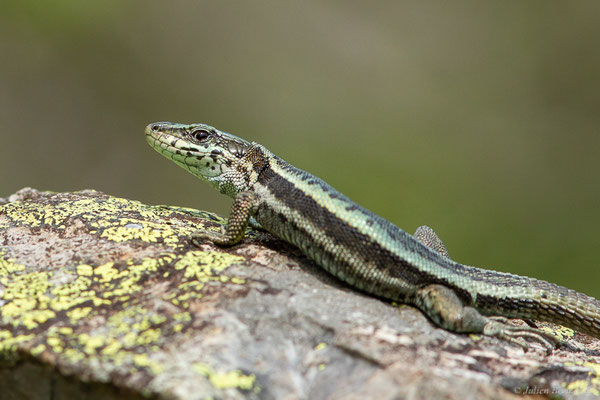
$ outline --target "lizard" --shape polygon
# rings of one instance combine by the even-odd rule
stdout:
[[[538,279],[465,265],[450,259],[443,242],[431,228],[423,225],[412,235],[354,202],[319,178],[288,163],[263,146],[201,123],[188,124],[157,122],[148,125],[145,130],[146,140],[155,150],[229,197],[233,198],[232,210],[221,232],[199,231],[190,238],[197,247],[208,241],[219,246],[233,246],[243,241],[247,224],[258,226],[298,248],[318,265],[351,287],[376,297],[416,306],[437,326],[452,332],[480,334],[501,339],[527,349],[529,340],[539,343],[547,349],[560,345],[560,340],[552,333],[540,330],[530,320],[538,320],[559,324],[600,339],[600,301],[571,289]],[[508,321],[514,318],[524,319],[529,325],[518,326]]]

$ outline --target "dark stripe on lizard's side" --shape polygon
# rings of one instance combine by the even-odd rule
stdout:
[[[262,226],[270,229],[278,236],[300,248],[307,255],[330,273],[354,287],[375,295],[394,300],[404,301],[405,298],[397,282],[405,282],[415,286],[420,286],[423,282],[436,281],[436,277],[423,271],[416,270],[403,260],[393,257],[388,258],[387,267],[378,260],[372,258],[370,253],[354,251],[355,262],[351,265],[342,259],[344,254],[337,253],[332,249],[334,242],[319,240],[316,234],[316,230],[307,225],[300,222],[300,218],[296,218],[286,211],[286,206],[277,207],[270,203],[261,205],[260,204],[257,219]],[[469,302],[471,298],[467,292],[457,289],[465,301]],[[270,227],[264,220],[277,222]],[[336,246],[343,246],[343,242],[335,241]],[[370,267],[375,264],[377,268]]]
[[[477,269],[457,263],[442,256],[418,242],[405,232],[384,219],[361,207],[317,177],[294,167],[279,158],[275,167],[279,167],[290,176],[282,176],[271,168],[265,169],[259,179],[276,199],[287,207],[301,213],[303,219],[311,222],[321,230],[327,240],[363,254],[368,253],[380,270],[390,270],[392,274],[404,277],[405,269],[418,271],[419,275],[423,273],[422,269],[409,264],[392,249],[388,248],[399,243],[411,243],[412,247],[401,249],[416,255],[415,259],[427,260],[437,268],[447,269],[449,275],[455,276],[459,273],[469,280],[485,282],[494,281],[495,286],[528,286],[528,278],[507,274]],[[333,210],[328,209],[321,198],[319,202],[305,191],[297,187],[294,181],[310,182],[313,187],[310,193],[321,193],[323,198],[327,196],[345,204],[345,209],[354,213],[368,225],[374,226],[375,234],[367,235],[361,232]],[[455,286],[448,281],[444,281],[451,286]],[[501,277],[501,282],[496,281]]]
[[[463,300],[470,304],[472,299],[467,287],[458,286],[449,280],[442,274],[434,274],[423,268],[419,268],[379,243],[377,236],[364,234],[301,190],[289,178],[283,177],[270,168],[265,168],[261,174],[259,181],[269,192],[279,205],[265,204],[259,214],[265,212],[265,208],[271,207],[269,218],[277,217],[281,221],[273,228],[282,230],[274,233],[282,236],[307,252],[311,246],[320,253],[320,257],[328,257],[327,262],[323,265],[328,271],[346,281],[350,278],[353,285],[369,286],[369,282],[361,282],[361,279],[352,279],[360,272],[375,268],[377,277],[373,277],[372,282],[387,278],[390,287],[394,285],[394,277],[416,286],[438,283],[454,288]],[[420,257],[431,260],[436,265],[444,264],[449,270],[455,266],[454,262],[441,256],[415,241],[415,247],[411,250]],[[458,264],[464,271],[465,280],[475,279],[487,282],[492,277],[497,277],[497,273],[485,271],[467,277],[469,267]],[[525,285],[527,278],[521,278],[508,275],[511,279],[507,279],[503,282],[506,286]],[[348,206],[366,211],[374,224],[381,224],[381,218],[363,209],[355,203],[347,200]],[[380,296],[391,297],[386,293],[378,293],[377,288],[362,287],[360,288]],[[301,214],[297,221],[289,215],[284,215],[286,209]],[[408,235],[388,222],[387,230],[396,229],[398,235]],[[309,174],[303,178],[320,181],[320,187],[323,188],[323,182]],[[448,277],[456,277],[456,272],[452,272]],[[341,193],[335,192],[341,198],[345,198]],[[341,248],[341,252],[335,250],[334,246]],[[335,191],[331,187],[327,186],[327,190]],[[414,241],[411,236],[410,242]]]

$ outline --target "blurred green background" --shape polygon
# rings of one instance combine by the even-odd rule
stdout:
[[[600,2],[518,1],[500,2],[294,1],[138,1],[107,0],[98,2],[21,0],[0,2],[0,198],[26,186],[58,192],[90,188],[152,204],[173,204],[227,213],[231,202],[155,152],[144,142],[143,127],[153,121],[204,122],[264,145],[294,165],[316,174],[361,204],[411,232],[420,224],[429,224],[438,231],[456,260],[550,280],[600,297],[599,245],[600,207]]]

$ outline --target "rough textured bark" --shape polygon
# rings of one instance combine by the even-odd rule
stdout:
[[[495,339],[450,333],[435,327],[415,308],[387,303],[353,290],[327,275],[293,248],[266,233],[250,231],[242,244],[225,250],[208,244],[196,249],[188,239],[196,229],[217,229],[225,220],[211,213],[175,207],[152,206],[91,191],[53,193],[24,189],[0,202],[0,399],[97,399],[150,397],[184,399],[222,398],[307,399],[447,399],[520,398],[519,394],[561,394],[568,398],[597,396],[600,385],[599,341],[556,326],[545,326],[565,336],[566,346],[549,354],[535,344],[526,352]]]

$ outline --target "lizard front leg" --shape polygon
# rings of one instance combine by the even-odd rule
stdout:
[[[192,236],[192,243],[198,247],[203,239],[207,239],[220,246],[231,246],[237,244],[243,239],[246,227],[250,218],[255,214],[258,206],[258,198],[253,192],[245,191],[237,194],[234,200],[229,218],[226,225],[221,232],[210,232],[206,231],[198,232]]]

